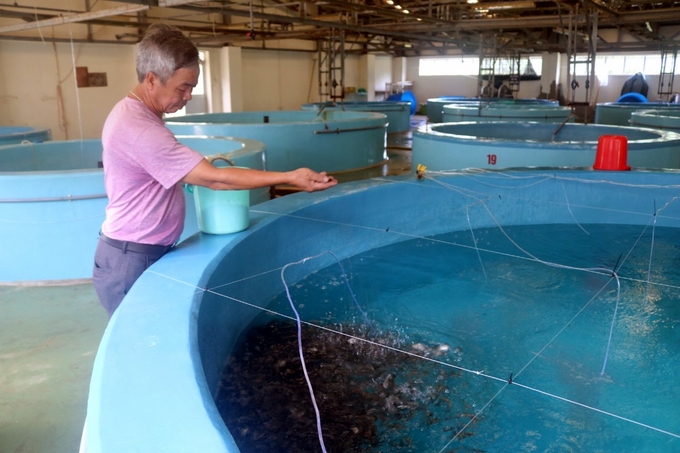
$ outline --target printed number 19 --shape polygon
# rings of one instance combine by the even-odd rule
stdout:
[[[487,154],[488,164],[492,165],[496,165],[497,161],[497,156],[494,154],[489,154],[488,156]]]

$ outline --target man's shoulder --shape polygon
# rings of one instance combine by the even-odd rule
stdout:
[[[116,104],[109,114],[105,122],[102,133],[102,139],[105,145],[107,141],[126,142],[135,142],[140,136],[150,134],[155,136],[167,134],[167,129],[162,121],[146,108],[138,101],[126,98]]]

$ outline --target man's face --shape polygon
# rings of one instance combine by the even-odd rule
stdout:
[[[167,80],[165,84],[158,84],[155,99],[157,105],[161,112],[166,113],[173,113],[183,108],[188,101],[192,99],[192,90],[197,85],[200,74],[200,68],[197,66],[190,68],[180,68]]]

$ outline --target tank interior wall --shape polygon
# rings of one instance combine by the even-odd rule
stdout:
[[[250,230],[231,236],[196,235],[151,267],[139,280],[109,324],[95,361],[88,410],[88,453],[123,451],[133,446],[140,451],[183,451],[238,452],[212,401],[220,372],[234,342],[259,310],[237,305],[218,296],[220,285],[265,271],[273,273],[263,284],[223,291],[231,297],[259,307],[265,305],[273,295],[284,291],[279,279],[280,266],[332,249],[341,259],[373,248],[417,236],[425,236],[470,228],[466,220],[468,211],[473,228],[495,227],[497,222],[504,225],[556,223],[603,223],[649,225],[655,206],[663,206],[677,196],[677,173],[559,171],[560,179],[555,178],[556,172],[513,172],[510,178],[496,173],[441,177],[450,189],[430,180],[403,179],[350,183],[317,194],[302,193],[261,204]],[[314,270],[335,263],[328,254],[286,275],[289,285]],[[657,226],[680,227],[680,203],[671,204],[657,217]],[[484,201],[493,218],[476,197],[461,194],[488,193],[491,184],[493,195]],[[633,185],[654,186],[642,194]],[[607,184],[586,184],[587,180],[611,181]],[[418,207],[416,215],[404,206]],[[135,410],[130,410],[129,401],[135,401]]]

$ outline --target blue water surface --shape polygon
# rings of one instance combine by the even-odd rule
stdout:
[[[385,449],[379,451],[448,452],[680,452],[680,276],[678,272],[680,232],[675,229],[616,225],[578,225],[574,224],[508,227],[455,232],[431,238],[418,238],[364,252],[342,262],[353,296],[338,265],[332,265],[290,285],[290,294],[302,320],[313,324],[354,323],[370,324],[366,337],[376,332],[388,332],[399,337],[398,353],[424,355],[421,366],[430,371],[434,383],[447,370],[445,382],[437,387],[437,404],[410,420],[405,432],[383,432]],[[287,316],[295,316],[284,291],[268,308]],[[409,386],[409,376],[396,376],[399,385]],[[391,436],[400,436],[399,448],[390,448]],[[270,321],[272,314],[263,314],[255,323]]]

